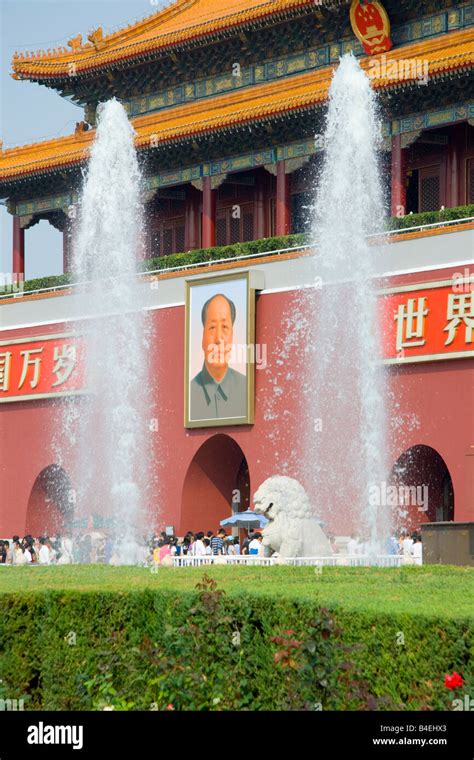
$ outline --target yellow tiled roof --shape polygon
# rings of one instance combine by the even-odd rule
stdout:
[[[14,56],[12,65],[16,76],[35,79],[52,79],[70,76],[72,64],[77,75],[108,64],[137,57],[156,50],[164,49],[250,22],[259,20],[284,12],[312,6],[317,10],[314,0],[178,0],[170,6],[126,28],[100,39],[100,33],[95,44],[91,42],[71,50],[64,49]],[[331,5],[331,0],[324,0],[323,4]]]
[[[153,137],[153,145],[177,142],[196,136],[248,123],[256,122],[295,110],[309,108],[327,99],[332,73],[332,67],[237,90],[221,96],[201,100],[138,117],[132,120],[136,133],[136,148],[149,148]],[[69,136],[4,151],[0,155],[0,182],[4,182],[39,172],[52,171],[85,161],[96,130],[91,130],[76,136]],[[389,73],[391,63],[403,60],[419,59],[428,63],[429,76],[472,67],[474,62],[474,31],[457,32],[392,50],[382,58]],[[371,73],[374,89],[382,89],[404,83],[386,76],[381,65],[381,75],[377,77]],[[368,70],[382,57],[362,58],[361,65]],[[412,77],[405,80],[407,84],[417,79],[414,71]]]

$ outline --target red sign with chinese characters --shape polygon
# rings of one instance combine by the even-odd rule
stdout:
[[[391,31],[390,20],[386,11],[381,2],[361,2],[361,0],[353,0],[350,12],[350,16],[352,28],[355,34],[363,46],[364,52],[368,55],[372,55],[389,51],[393,45],[390,35]]]
[[[393,364],[468,357],[474,355],[474,282],[466,280],[417,284],[414,289],[407,286],[391,290],[380,298],[379,307],[383,338],[383,362]]]
[[[82,336],[74,335],[55,335],[0,342],[0,403],[38,398],[66,395],[83,392],[84,380],[84,342]]]

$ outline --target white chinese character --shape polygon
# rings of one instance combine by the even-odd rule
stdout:
[[[0,354],[0,391],[9,391],[9,385],[11,366],[11,359],[12,353],[8,351]]]
[[[465,329],[465,343],[471,343],[473,339],[474,319],[474,293],[460,294],[462,295],[450,293],[448,297],[447,320],[449,323],[443,330],[449,332],[445,345],[450,345],[456,336],[457,329],[464,321]]]
[[[398,353],[404,348],[419,346],[423,346],[426,342],[424,338],[424,318],[428,315],[429,311],[425,306],[425,297],[408,299],[407,304],[399,304],[398,311],[394,318],[398,322],[397,329],[396,349]],[[414,307],[417,301],[417,308]]]
[[[64,383],[70,376],[75,366],[76,358],[77,358],[75,345],[64,345],[54,347],[54,358],[55,364],[52,371],[57,376],[57,380],[51,385],[54,387]]]
[[[27,349],[19,353],[23,356],[23,365],[22,372],[18,388],[21,389],[26,379],[29,365],[34,367],[32,380],[30,380],[30,385],[32,389],[37,387],[39,381],[41,357],[30,358],[31,354],[43,353],[43,348],[38,349]]]

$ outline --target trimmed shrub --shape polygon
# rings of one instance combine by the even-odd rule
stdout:
[[[448,208],[438,211],[432,211],[406,215],[399,218],[395,217],[390,218],[388,225],[389,230],[403,229],[442,222],[474,217],[474,205],[469,205],[453,208]]]
[[[72,275],[69,273],[66,274],[56,275],[24,281],[23,291],[27,292],[41,289],[50,288],[71,284],[72,280]]]
[[[24,698],[26,709],[59,710],[99,710],[109,706],[117,710],[289,710],[350,709],[449,710],[454,694],[446,690],[443,677],[455,670],[466,677],[474,648],[473,620],[347,610],[335,605],[331,610],[319,603],[316,592],[313,600],[242,592],[228,596],[205,574],[193,591],[148,588],[120,592],[92,591],[47,591],[0,595],[0,668],[4,698]]]
[[[148,259],[144,262],[144,270],[148,271],[178,267],[204,262],[209,262],[222,259],[234,258],[302,246],[308,242],[307,237],[301,233],[287,236],[268,238],[225,246],[196,250]]]

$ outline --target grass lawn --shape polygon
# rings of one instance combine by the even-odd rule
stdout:
[[[145,568],[114,567],[99,565],[77,565],[56,567],[1,567],[0,572],[0,594],[36,594],[49,591],[75,590],[79,592],[99,591],[106,592],[124,592],[135,589],[166,589],[178,592],[192,590],[205,574],[217,580],[218,586],[229,595],[238,595],[244,592],[262,596],[316,601],[326,606],[339,606],[346,609],[391,614],[413,614],[451,618],[474,618],[474,568],[447,566],[404,567],[399,569],[357,568],[325,568],[318,574],[313,567],[248,567],[160,568],[154,573]]]

